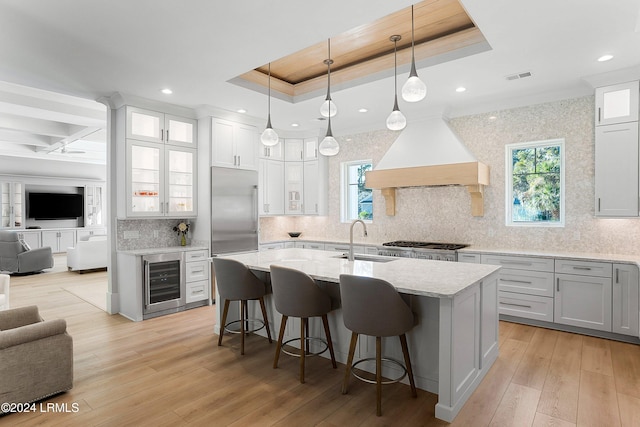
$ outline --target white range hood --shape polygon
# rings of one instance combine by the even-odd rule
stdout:
[[[395,199],[396,189],[404,187],[458,185],[466,186],[471,196],[472,216],[483,216],[483,187],[489,184],[489,168],[475,157],[453,132],[443,118],[436,118],[409,123],[373,170],[366,173],[366,184],[367,188],[381,189],[386,202],[386,215],[395,215]]]

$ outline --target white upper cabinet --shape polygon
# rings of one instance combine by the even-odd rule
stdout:
[[[284,214],[284,162],[279,160],[261,159],[259,170],[259,215],[280,215]]]
[[[637,217],[639,210],[638,200],[639,196],[639,155],[638,122],[632,122],[605,126],[597,126],[595,130],[595,215],[599,217]]]
[[[303,154],[303,160],[307,161],[312,160],[318,160],[318,140],[317,136],[312,138],[305,138],[303,141],[303,145],[304,149]]]
[[[303,214],[303,178],[304,180],[303,161],[297,162],[285,162],[285,180],[284,184],[285,192],[285,214]]]
[[[245,169],[250,170],[258,170],[258,134],[255,126],[232,122],[227,120],[212,118],[212,135],[211,166]]]
[[[191,119],[171,115],[149,110],[127,106],[126,131],[126,138],[135,140],[169,144],[197,148],[196,129],[196,121]]]
[[[259,144],[260,148],[260,158],[276,160],[284,160],[284,140],[281,138],[278,143],[274,146],[265,146],[261,143]]]
[[[285,149],[285,161],[304,161],[304,139],[290,138],[284,139]]]
[[[596,126],[608,125],[629,122],[638,121],[639,98],[640,92],[639,80],[615,85],[597,88],[595,94],[596,99],[595,120]]]
[[[25,204],[24,201],[24,186],[18,182],[0,182],[0,199],[1,219],[0,228],[19,228],[24,227]]]

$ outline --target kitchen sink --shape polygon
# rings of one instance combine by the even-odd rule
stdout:
[[[393,258],[369,255],[356,254],[354,256],[354,260],[365,261],[385,263],[397,260]],[[348,254],[339,254],[341,255],[334,256],[334,258],[348,259]]]

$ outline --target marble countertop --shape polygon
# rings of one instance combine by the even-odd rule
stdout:
[[[573,259],[619,263],[626,263],[640,265],[640,256],[636,255],[614,254],[609,254],[586,252],[573,252],[551,251],[518,250],[500,249],[490,249],[475,247],[468,247],[458,251],[461,253],[488,253],[500,255],[527,256],[533,256],[548,257],[564,259]]]
[[[153,248],[147,248],[131,250],[126,250],[118,251],[118,253],[140,256],[158,254],[170,253],[191,251],[200,250],[208,250],[207,246],[176,246]]]
[[[335,252],[294,248],[251,253],[227,255],[221,257],[236,259],[255,270],[268,271],[272,264],[301,270],[316,279],[331,282],[339,282],[339,274],[350,274],[383,279],[394,285],[398,291],[409,294],[443,298],[450,298],[498,270],[499,266],[413,259],[394,257],[375,257],[380,258],[393,259],[389,262],[378,262],[358,260],[348,261]]]

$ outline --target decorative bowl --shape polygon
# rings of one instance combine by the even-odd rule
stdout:
[[[296,238],[300,236],[301,234],[301,232],[288,232],[289,236],[293,238]]]

